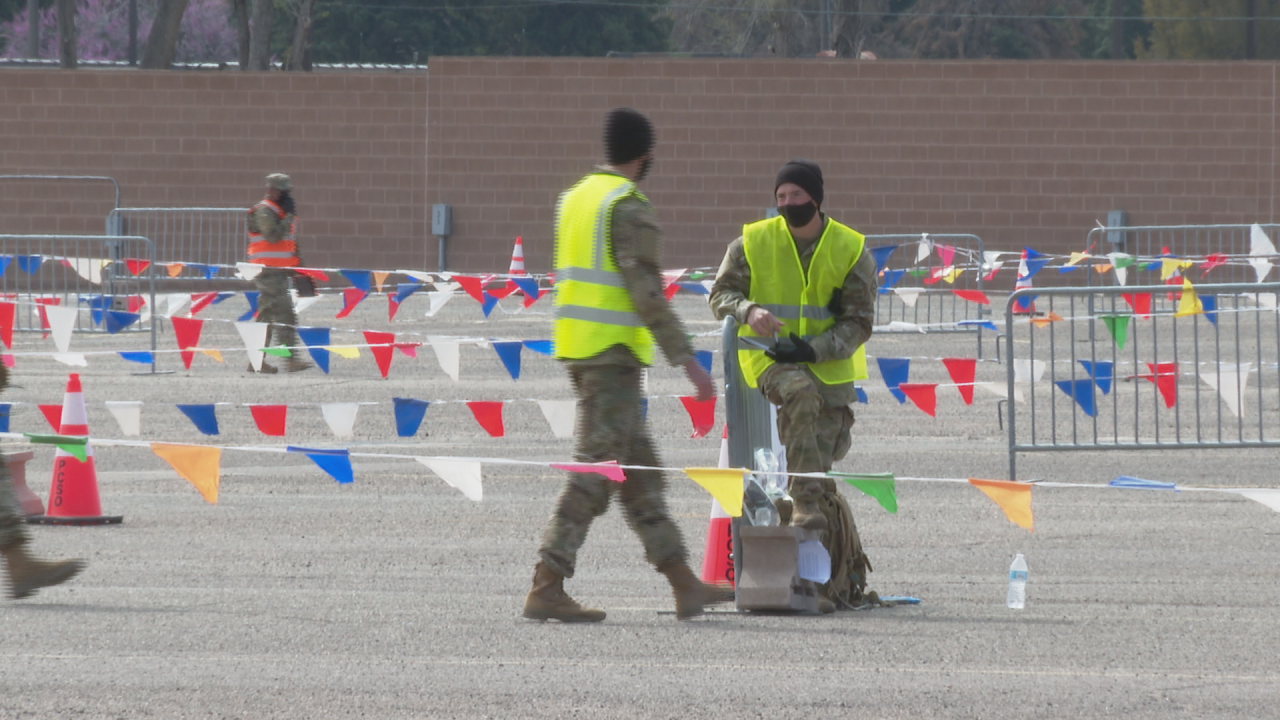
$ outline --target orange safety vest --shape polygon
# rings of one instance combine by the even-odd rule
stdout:
[[[272,242],[262,239],[262,232],[256,232],[252,219],[253,214],[257,208],[265,206],[271,209],[279,220],[287,215],[280,206],[271,200],[265,198],[247,211],[249,215],[247,256],[249,262],[270,267],[296,267],[300,265],[297,245],[294,235],[296,228],[296,216],[291,223],[287,236],[279,242]]]

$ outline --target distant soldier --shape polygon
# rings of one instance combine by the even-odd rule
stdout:
[[[7,462],[0,456],[0,553],[3,557],[6,565],[12,599],[22,599],[30,596],[40,588],[60,584],[72,578],[84,568],[85,562],[78,560],[44,561],[33,558],[26,550],[30,540],[26,525],[26,519],[14,492]],[[0,392],[8,385],[8,369],[0,362]]]
[[[267,195],[249,210],[247,224],[249,244],[247,250],[248,262],[267,266],[253,279],[259,292],[257,321],[269,323],[265,345],[270,347],[273,333],[277,342],[291,349],[285,368],[287,372],[298,372],[312,367],[311,363],[300,357],[302,352],[296,332],[297,318],[289,290],[290,280],[296,273],[290,269],[301,265],[295,234],[296,216],[291,180],[288,175],[273,173],[266,177]],[[278,370],[263,360],[261,373],[272,374]],[[249,371],[255,371],[250,363]]]
[[[683,366],[701,401],[714,397],[714,380],[697,362],[683,325],[663,295],[659,254],[661,235],[653,208],[636,187],[653,163],[654,131],[646,116],[629,108],[617,108],[607,115],[604,134],[607,164],[598,166],[559,197],[555,225],[556,317],[553,330],[556,357],[567,366],[577,400],[576,461],[589,463],[615,460],[622,465],[660,466],[642,411],[642,372],[654,361],[656,343],[672,366]],[[642,540],[647,560],[670,580],[679,620],[702,614],[706,604],[730,599],[723,590],[702,583],[689,568],[684,542],[666,507],[665,479],[661,470],[626,470],[623,484],[591,472],[570,472],[546,531],[523,614],[526,619],[597,623],[606,617],[602,610],[582,607],[563,590],[564,579],[573,577],[577,554],[594,519],[605,512],[612,497],[620,499],[628,525]]]

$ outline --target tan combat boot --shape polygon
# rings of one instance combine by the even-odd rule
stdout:
[[[818,531],[827,529],[828,523],[818,503],[823,495],[822,480],[817,478],[794,477],[791,482],[790,493],[794,506],[790,524],[795,527]]]
[[[676,602],[676,614],[678,619],[683,620],[703,614],[706,605],[730,601],[734,598],[733,588],[725,588],[704,583],[696,577],[684,560],[668,562],[657,569],[669,579]]]
[[[583,607],[566,594],[563,588],[563,577],[542,562],[536,565],[532,588],[527,597],[523,612],[523,618],[542,621],[553,619],[563,622],[599,622],[605,620],[606,614],[603,610]]]
[[[10,597],[15,600],[30,597],[38,588],[58,585],[72,578],[86,566],[81,560],[41,561],[31,557],[22,543],[0,549],[6,561],[10,583]]]
[[[292,356],[286,359],[285,371],[288,373],[294,373],[304,371],[315,366],[309,361]]]

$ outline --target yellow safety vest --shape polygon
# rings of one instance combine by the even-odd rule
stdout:
[[[611,233],[612,211],[621,199],[631,196],[647,201],[627,178],[610,174],[594,173],[585,177],[560,196],[556,211],[555,232],[555,316],[553,335],[555,357],[561,359],[582,359],[592,357],[615,345],[624,344],[645,365],[652,364],[655,353],[653,335],[638,316],[613,257]]]
[[[809,340],[835,325],[836,318],[827,307],[835,290],[842,287],[847,276],[861,255],[864,247],[864,236],[830,218],[811,258],[807,275],[803,270],[794,241],[782,216],[744,225],[743,243],[746,260],[751,271],[749,299],[774,315],[785,327],[777,334],[781,338],[793,332]],[[804,364],[825,384],[840,384],[868,378],[864,345],[849,358]],[[738,362],[749,387],[758,387],[758,378],[774,362],[760,349],[740,340],[738,344]],[[744,323],[738,330],[739,339],[760,337]],[[771,338],[763,344],[771,345]]]

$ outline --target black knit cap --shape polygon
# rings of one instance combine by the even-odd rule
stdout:
[[[654,133],[653,126],[645,115],[631,108],[621,107],[610,111],[606,117],[604,128],[604,143],[607,161],[611,165],[621,165],[637,159],[649,153],[654,145]]]
[[[775,183],[775,194],[778,187],[785,183],[794,183],[807,192],[817,205],[821,206],[824,198],[823,176],[820,167],[815,163],[802,158],[798,158],[790,161],[781,167],[776,176]]]

